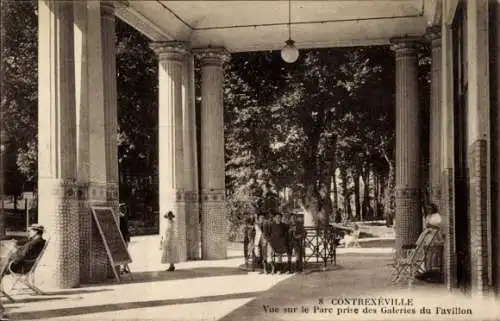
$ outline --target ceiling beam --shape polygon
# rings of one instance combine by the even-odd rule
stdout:
[[[150,20],[129,5],[125,6],[118,6],[115,11],[115,15],[122,20],[140,32],[148,38],[153,41],[169,41],[174,40],[173,36],[155,24]]]
[[[442,0],[424,0],[423,4],[424,8],[423,12],[428,26],[431,26],[440,25],[441,21],[442,11]]]

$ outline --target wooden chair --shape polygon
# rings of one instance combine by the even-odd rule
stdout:
[[[8,262],[5,262],[0,268],[0,277],[2,278],[0,281],[0,293],[4,296],[11,302],[15,302],[15,300],[5,291],[4,286],[3,280],[4,274],[8,268],[9,265]]]
[[[425,272],[425,260],[427,251],[436,238],[436,236],[439,232],[439,228],[435,227],[428,227],[422,232],[414,246],[412,246],[407,250],[406,255],[402,255],[396,263],[394,268],[392,281],[395,282],[399,280],[404,276],[408,277],[410,282],[412,282],[417,273]]]
[[[15,287],[18,283],[22,283],[28,288],[35,292],[35,293],[40,295],[44,294],[35,284],[35,273],[36,269],[48,246],[50,240],[47,238],[43,247],[40,253],[36,259],[23,261],[28,263],[33,262],[33,263],[30,269],[21,273],[16,272],[12,270],[12,263],[9,264],[8,268],[10,273],[9,275],[14,278],[14,282],[11,288],[11,291],[15,289]]]

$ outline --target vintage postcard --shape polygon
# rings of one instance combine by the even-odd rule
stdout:
[[[5,0],[1,1],[0,262],[0,320],[165,320],[175,321],[286,320],[413,320],[500,320],[500,62],[500,0],[341,0],[197,1],[153,0]]]

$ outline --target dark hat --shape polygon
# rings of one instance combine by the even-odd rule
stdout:
[[[39,232],[44,232],[44,226],[39,224],[33,224],[29,226],[29,229]]]
[[[172,211],[167,212],[164,216],[164,218],[174,218],[175,216]]]

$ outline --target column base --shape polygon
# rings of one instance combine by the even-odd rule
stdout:
[[[432,187],[431,185],[430,201],[435,204],[439,209],[439,207],[441,200],[441,186],[439,185],[433,185]]]
[[[191,191],[189,199],[186,195],[187,204],[186,202],[186,243],[187,259],[191,260],[200,258],[200,232],[199,209],[199,204],[197,201],[197,194]]]
[[[106,196],[106,192],[107,188],[105,183],[92,182],[80,184],[78,193],[80,232],[79,230],[80,240],[80,263],[81,267],[80,274],[80,283],[92,283],[106,281],[110,275],[109,270],[110,266],[106,250],[101,236],[92,215],[91,206],[110,206],[107,201]]]
[[[457,281],[456,277],[457,273],[457,262],[455,238],[455,227],[454,204],[454,189],[453,185],[454,179],[454,172],[453,168],[448,168],[442,171],[441,178],[442,194],[440,206],[440,213],[442,217],[442,229],[444,236],[444,258],[443,262],[444,268],[444,280],[446,285],[449,290],[455,289],[457,286]]]
[[[396,187],[396,195],[395,199],[396,205],[396,238],[395,242],[396,250],[396,255],[398,256],[403,245],[409,245],[414,244],[417,240],[421,231],[422,223],[422,218],[420,202],[420,192],[418,188]]]
[[[489,262],[488,225],[488,198],[487,191],[488,187],[487,176],[487,140],[479,139],[469,146],[468,164],[469,166],[469,194],[470,206],[469,221],[471,261],[471,265],[472,291],[479,295],[483,295],[489,291],[488,279],[489,275],[488,260]]]
[[[210,260],[223,259],[227,259],[227,239],[228,235],[227,228],[227,207],[225,201],[217,201],[215,202],[209,202],[201,204],[202,220],[201,224],[202,226],[202,258]]]
[[[39,218],[38,220],[45,228],[44,238],[49,240],[48,246],[45,253],[42,258],[37,269],[37,276],[38,284],[41,288],[62,289],[78,287],[80,284],[79,235],[78,205],[77,198],[77,187],[75,181],[71,179],[63,179],[39,178],[38,183],[39,199],[38,204]]]
[[[107,183],[106,192],[107,204],[112,207],[114,215],[117,220],[118,223],[119,221],[119,202],[120,204],[119,195],[119,188],[118,184],[113,182],[114,183]]]

